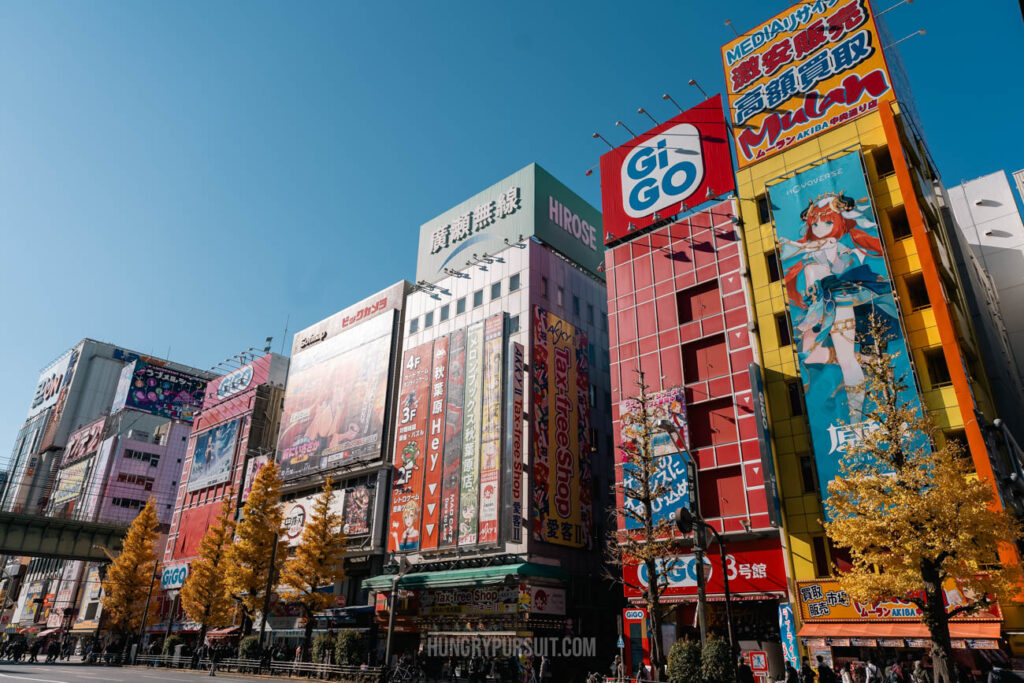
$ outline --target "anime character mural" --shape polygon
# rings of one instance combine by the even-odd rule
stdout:
[[[908,387],[902,400],[920,407],[879,229],[859,152],[853,151],[825,162],[768,187],[792,331],[792,340],[799,363],[820,486],[827,499],[827,484],[839,473],[839,462],[849,445],[873,425],[864,417],[870,409],[862,385],[866,377],[866,360],[881,351],[892,355],[896,375],[906,378]],[[876,339],[869,333],[872,316],[885,327],[885,339]]]

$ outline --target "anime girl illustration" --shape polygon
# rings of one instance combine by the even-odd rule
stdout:
[[[841,390],[845,391],[851,422],[860,420],[865,394],[858,386],[866,379],[860,358],[874,350],[861,345],[859,336],[867,332],[870,313],[875,313],[889,326],[895,325],[897,316],[890,283],[884,269],[884,262],[871,259],[882,271],[873,270],[869,257],[882,257],[883,251],[867,198],[860,203],[841,193],[825,193],[810,202],[800,215],[803,236],[795,240],[779,237],[780,256],[799,356],[813,382],[813,371],[833,364],[841,370],[842,382],[833,393],[833,397]]]
[[[418,516],[419,506],[415,500],[410,500],[403,506],[402,513],[402,520],[403,528],[400,535],[397,531],[392,531],[392,535],[394,539],[397,550],[402,551],[414,550],[418,548],[419,544]]]

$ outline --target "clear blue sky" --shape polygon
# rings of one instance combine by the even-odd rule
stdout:
[[[723,89],[720,46],[732,36],[724,20],[745,31],[789,4],[781,0],[617,2],[568,1],[546,2],[60,2],[8,0],[0,5],[0,290],[0,461],[7,457],[42,367],[85,335],[205,368],[273,334],[277,351],[288,315],[291,333],[403,277],[414,277],[418,225],[529,162],[535,160],[599,207],[599,176],[583,176],[604,149],[590,134],[597,130],[616,143],[626,138],[613,124],[619,118],[638,131],[647,125],[635,108],[645,106],[661,120],[675,111],[659,97],[666,90],[686,107],[700,98],[686,82],[693,76],[711,93]],[[948,185],[1000,169],[1024,168],[1024,92],[1018,67],[1024,32],[1016,0],[991,0],[967,5],[951,0],[917,0],[886,15],[897,38],[923,27],[928,33],[901,45],[934,156]],[[878,10],[897,0],[876,0]]]

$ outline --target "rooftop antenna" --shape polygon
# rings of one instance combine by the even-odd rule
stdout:
[[[290,313],[286,317],[286,322],[285,324],[281,342],[281,350],[280,352],[283,356],[284,352],[284,345],[288,330],[288,325],[290,321]]]

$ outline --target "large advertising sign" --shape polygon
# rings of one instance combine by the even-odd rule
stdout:
[[[508,422],[507,449],[510,453],[509,482],[508,488],[510,515],[510,540],[517,543],[522,541],[523,509],[524,498],[523,491],[523,440],[522,417],[524,411],[525,389],[524,381],[525,355],[523,344],[513,343],[511,347],[510,368],[510,413]]]
[[[405,352],[402,366],[395,447],[393,484],[388,539],[388,551],[413,551],[419,549],[425,448],[430,405],[429,401],[433,343],[427,342]]]
[[[62,388],[66,386],[73,374],[77,358],[77,351],[69,350],[58,359],[47,367],[40,375],[27,418],[31,418],[46,409],[56,404]]]
[[[449,337],[441,337],[434,342],[430,400],[429,432],[427,440],[426,470],[424,476],[422,537],[421,549],[433,549],[438,547],[439,521],[441,513],[442,480],[443,462],[442,457],[445,439],[445,402],[447,383]]]
[[[894,99],[892,83],[883,55],[878,31],[867,0],[818,0],[797,5],[723,46],[723,59],[739,167],[743,168],[841,124],[877,109],[881,102]]]
[[[533,382],[532,431],[534,447],[533,486],[533,535],[538,540],[573,547],[589,546],[591,529],[587,521],[590,515],[588,494],[590,487],[589,448],[586,442],[589,425],[589,377],[586,366],[586,337],[567,322],[536,305],[533,310]]]
[[[839,463],[848,445],[873,426],[863,419],[865,394],[861,386],[866,376],[861,356],[875,352],[876,340],[869,338],[869,319],[874,313],[885,326],[889,337],[887,352],[894,354],[895,376],[906,378],[908,387],[900,398],[907,404],[920,406],[877,224],[859,152],[850,152],[768,187],[788,301],[789,314],[803,383],[822,498],[827,498],[827,484],[839,474]]]
[[[749,363],[748,371],[752,393],[752,406],[757,427],[758,439],[765,491],[768,502],[768,514],[771,525],[778,528],[782,523],[781,506],[781,501],[775,469],[773,452],[767,408],[760,367],[757,363]]]
[[[125,408],[133,409],[170,419],[191,422],[201,407],[207,381],[179,371],[150,364],[140,359],[128,364],[122,371],[112,412]],[[117,401],[123,397],[122,402]]]
[[[299,544],[303,531],[314,514],[316,501],[320,494],[318,493],[301,497],[284,503],[284,518],[285,538],[291,547]],[[336,531],[344,530],[345,522],[344,517],[346,500],[346,490],[333,490],[329,508],[329,512],[339,515],[340,522]]]
[[[93,460],[91,459],[82,460],[61,470],[59,476],[59,480],[52,495],[51,504],[58,505],[76,499],[82,494]]]
[[[675,425],[686,442],[683,447],[688,447],[685,392],[681,386],[649,395],[647,404],[648,422],[652,431],[650,439],[653,455],[656,459],[656,471],[650,482],[654,491],[663,491],[652,502],[651,516],[654,524],[671,520],[679,507],[690,507],[689,483],[687,475],[686,455],[668,434],[654,427],[660,420],[668,419]],[[629,450],[641,442],[644,426],[639,403],[634,399],[628,399],[620,403],[620,429],[622,448]],[[641,501],[624,495],[622,503],[625,508],[634,512],[636,516],[621,515],[626,530],[642,528],[643,505]],[[634,490],[639,485],[635,477],[635,466],[625,462],[622,467],[624,489]]]
[[[344,505],[344,525],[343,530],[347,536],[362,536],[370,533],[370,518],[373,499],[373,488],[366,486],[356,486],[345,490]]]
[[[280,357],[276,357],[279,362],[275,362],[275,354],[267,354],[232,372],[210,381],[207,388],[203,404],[204,410],[208,410],[216,405],[240,395],[260,385],[268,382],[283,387],[286,379],[286,364]]]
[[[787,584],[784,560],[777,539],[764,539],[729,544],[726,563],[730,592],[734,596],[746,593],[767,593],[786,594]],[[685,596],[697,596],[697,564],[694,554],[677,556],[680,561],[673,562],[667,577],[667,586],[664,597]],[[713,547],[704,558],[707,593],[712,594],[724,594],[721,555],[717,547]],[[627,598],[640,598],[646,590],[649,581],[646,565],[624,565],[623,574],[625,580],[624,593]],[[658,567],[665,566],[659,562]]]
[[[717,95],[674,117],[623,145],[604,154],[600,159],[603,221],[606,243],[620,239],[632,232],[706,201],[709,195],[719,196],[735,190],[732,162],[721,96]]]
[[[102,440],[105,423],[105,418],[101,418],[70,434],[63,455],[62,466],[67,466],[95,452],[99,447]]]
[[[442,477],[442,492],[440,517],[439,546],[444,547],[455,545],[458,539],[458,505],[461,477],[461,469],[465,381],[466,343],[466,330],[457,330],[449,336],[447,398]]]
[[[380,456],[382,445],[395,313],[379,315],[331,335],[326,329],[297,338],[296,346],[301,350],[292,357],[279,439],[279,461],[283,478],[290,479],[334,468],[354,459]],[[388,297],[382,297],[382,307],[387,305]]]
[[[477,542],[479,510],[480,441],[482,412],[481,399],[483,367],[484,321],[471,326],[467,332],[465,396],[463,416],[463,448],[460,479],[458,526],[458,545],[471,545]]]
[[[193,457],[186,491],[190,492],[227,482],[231,479],[232,468],[236,449],[240,420],[236,419],[196,435]]]
[[[885,599],[870,604],[857,602],[849,596],[836,579],[820,579],[812,581],[802,581],[796,583],[801,622],[876,621],[921,621],[923,614],[915,603],[902,599]],[[947,612],[965,603],[969,599],[951,578],[943,584],[943,599]],[[997,602],[985,609],[952,617],[955,621],[1001,621],[1002,615]]]
[[[500,499],[500,488],[502,420],[502,392],[504,333],[504,315],[499,314],[485,320],[483,351],[483,376],[481,442],[479,524],[478,543],[495,543],[498,539],[498,526]]]

